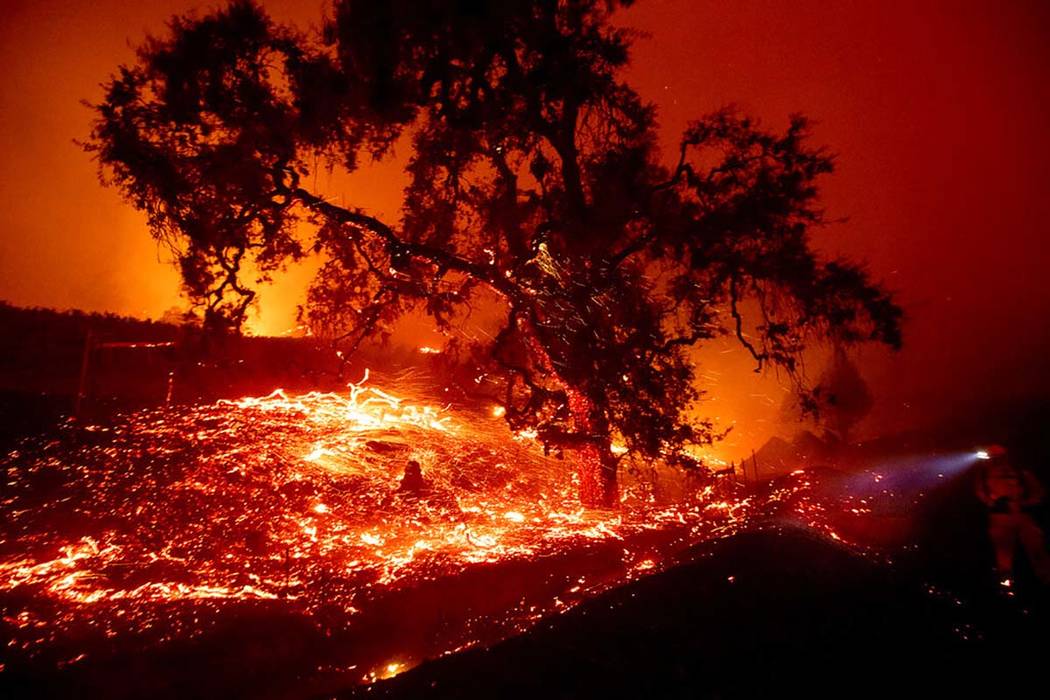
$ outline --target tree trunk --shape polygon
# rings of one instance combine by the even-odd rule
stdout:
[[[604,437],[609,431],[596,429],[595,420],[595,408],[592,401],[578,390],[567,388],[570,412],[573,417],[574,428],[577,432],[594,435],[594,439],[584,444],[577,452],[577,474],[579,482],[579,495],[582,504],[588,507],[599,507],[608,508],[614,506],[618,499],[617,476],[618,461],[612,451],[608,439]]]
[[[618,502],[617,472],[618,460],[611,450],[608,426],[592,400],[588,396],[565,381],[555,369],[548,354],[530,324],[521,323],[520,327],[536,357],[546,370],[556,377],[566,392],[575,433],[588,438],[573,449],[577,454],[577,473],[580,502],[586,507],[599,508],[611,508]]]
[[[601,463],[600,482],[601,491],[600,495],[601,499],[599,507],[614,508],[619,502],[618,475],[619,462],[618,458],[612,452],[608,445],[602,452],[600,459]]]

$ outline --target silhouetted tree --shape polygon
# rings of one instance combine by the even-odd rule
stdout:
[[[843,347],[837,345],[830,363],[818,381],[819,394],[821,403],[821,413],[825,425],[841,442],[848,442],[854,428],[872,409],[874,401],[867,384],[857,367],[851,360]]]
[[[166,309],[158,320],[159,323],[175,326],[192,326],[199,325],[199,320],[194,314],[192,309],[184,309],[177,306],[173,306]]]
[[[849,442],[853,429],[872,409],[874,400],[870,390],[859,370],[849,356],[845,347],[836,343],[831,359],[819,378],[815,387],[811,391],[806,387],[796,387],[796,391],[785,400],[782,409],[783,419],[788,421],[811,418],[824,429],[827,438],[844,443]]]
[[[806,119],[795,115],[784,133],[775,133],[729,108],[692,121],[668,166],[657,152],[656,110],[622,80],[632,34],[611,24],[615,0],[393,0],[386,2],[338,0],[317,36],[274,24],[256,4],[242,1],[202,18],[175,18],[166,37],[151,39],[109,82],[88,147],[128,200],[147,213],[153,234],[176,249],[187,292],[206,304],[207,323],[239,326],[254,294],[242,273],[248,259],[264,275],[313,249],[326,259],[308,296],[307,317],[316,329],[354,341],[383,332],[405,311],[420,306],[444,329],[472,305],[491,297],[507,311],[500,331],[476,355],[487,363],[512,428],[534,430],[545,446],[578,451],[583,501],[610,504],[616,497],[617,441],[634,457],[690,464],[683,448],[714,438],[711,423],[687,421],[686,412],[698,397],[690,348],[721,333],[733,333],[761,366],[775,365],[801,381],[800,353],[814,338],[899,343],[899,310],[856,264],[818,259],[808,244],[809,230],[823,222],[814,181],[832,170],[831,155],[808,144]],[[363,159],[389,157],[397,140],[411,139],[401,220],[382,221],[353,206],[335,204],[307,184],[311,163],[354,170]]]

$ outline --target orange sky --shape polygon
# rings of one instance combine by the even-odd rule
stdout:
[[[1050,386],[1040,363],[1050,351],[1050,297],[1044,279],[1050,159],[1048,61],[1050,6],[1037,2],[703,2],[699,0],[647,0],[623,15],[622,22],[650,33],[637,45],[631,77],[660,108],[665,140],[670,145],[689,117],[733,101],[776,125],[791,111],[802,111],[820,122],[815,135],[839,154],[839,172],[825,182],[825,199],[830,215],[851,217],[849,223],[819,234],[824,249],[869,260],[873,272],[897,292],[909,315],[905,350],[897,356],[879,350],[865,354],[865,373],[878,387],[880,420],[905,423],[987,390],[1008,393]],[[145,231],[142,217],[97,182],[94,166],[72,141],[87,134],[90,114],[78,101],[99,97],[99,85],[147,31],[160,32],[169,14],[212,4],[181,0],[134,2],[122,0],[6,0],[0,25],[0,146],[5,171],[0,179],[0,298],[18,304],[111,311],[153,318],[179,302],[176,276]],[[329,182],[329,191],[390,218],[396,211],[399,192],[395,168]],[[259,331],[279,332],[289,327],[305,273],[299,272],[274,291],[263,290],[262,316],[253,322]],[[322,0],[263,2],[275,17],[305,24],[319,16]],[[719,399],[725,404],[746,403],[757,388]]]

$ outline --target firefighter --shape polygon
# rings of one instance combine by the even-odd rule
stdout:
[[[1044,584],[1050,583],[1050,559],[1044,547],[1043,532],[1030,513],[1030,509],[1043,501],[1044,490],[1037,478],[1030,471],[1016,467],[1009,458],[1006,449],[1000,445],[992,445],[977,453],[983,463],[977,474],[977,495],[989,510],[989,538],[995,550],[996,564],[1001,586],[1012,587],[1014,558],[1018,543],[1024,548],[1034,572]]]

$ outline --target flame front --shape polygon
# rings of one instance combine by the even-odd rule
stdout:
[[[550,569],[507,599],[489,603],[486,614],[442,612],[442,625],[421,640],[391,640],[341,651],[333,663],[365,683],[401,672],[421,659],[500,639],[613,585],[659,569],[663,561],[696,542],[737,531],[756,508],[752,500],[708,484],[699,489],[680,479],[673,498],[658,498],[649,482],[625,480],[621,507],[614,511],[589,511],[579,507],[574,472],[565,462],[545,457],[532,440],[511,434],[490,408],[454,414],[425,402],[408,377],[399,379],[397,395],[365,384],[350,385],[348,394],[318,393],[290,396],[279,390],[265,397],[129,414],[107,425],[64,429],[55,438],[29,443],[3,460],[9,483],[2,505],[9,516],[0,541],[0,593],[10,652],[30,659],[42,654],[78,662],[101,648],[115,650],[199,637],[231,610],[253,605],[304,618],[328,635],[366,633],[400,593],[476,571],[478,576],[499,576],[499,567],[527,564]],[[429,486],[420,494],[398,491],[407,461],[418,460]],[[601,551],[603,564],[572,564],[574,556]],[[767,502],[783,501],[786,495],[776,492]]]

